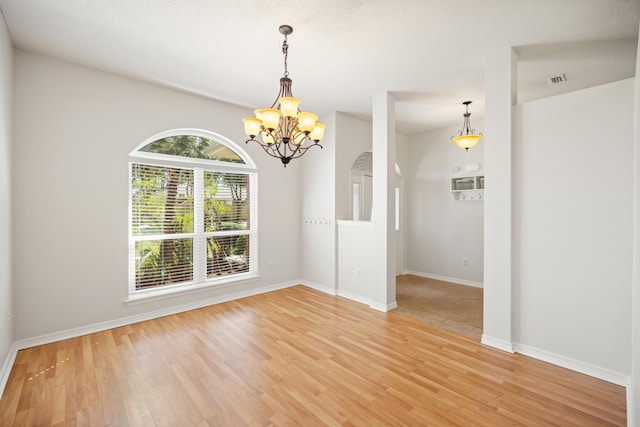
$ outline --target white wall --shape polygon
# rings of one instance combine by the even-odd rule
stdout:
[[[257,145],[245,145],[241,118],[252,113],[246,109],[78,66],[34,54],[15,51],[15,93],[12,154],[13,228],[13,256],[16,339],[24,339],[146,313],[285,282],[300,278],[300,168],[294,162],[285,169],[277,160],[265,155]],[[214,131],[242,144],[257,163],[259,170],[259,269],[263,276],[257,281],[128,307],[122,302],[127,296],[127,259],[128,153],[147,138],[162,131],[175,128],[198,128]]]
[[[629,377],[630,369],[632,240],[630,231],[632,224],[633,79],[623,81],[519,105],[515,110],[515,138],[513,148],[513,305],[513,338],[522,350],[545,353]]]
[[[634,155],[633,159],[634,177],[633,237],[633,261],[632,294],[632,380],[631,385],[628,389],[628,426],[638,425],[640,418],[640,81],[640,44],[639,42],[636,60],[636,73],[634,97]]]
[[[10,168],[11,110],[12,64],[12,47],[3,17],[0,15],[0,396],[4,387],[3,378],[7,378],[2,372],[8,372],[11,367],[3,364],[7,359],[13,339],[13,321],[6,321],[6,312],[14,312],[13,307],[11,261],[11,207]]]
[[[373,231],[371,222],[365,221],[338,221],[338,280],[339,286],[338,295],[366,304],[371,304],[373,276],[372,253]]]
[[[458,283],[481,286],[483,281],[483,201],[469,200],[454,200],[450,192],[450,179],[453,175],[452,168],[457,167],[464,169],[467,164],[479,164],[483,167],[484,144],[491,144],[490,138],[484,138],[473,148],[468,151],[460,149],[449,138],[459,133],[459,127],[451,127],[429,132],[410,136],[407,144],[408,158],[408,169],[405,173],[405,202],[407,213],[405,248],[406,269],[409,273],[446,280]],[[474,122],[472,113],[472,125],[478,132],[482,132],[484,123],[479,120]],[[468,258],[468,265],[463,265],[463,258]]]
[[[309,152],[298,161],[301,169],[301,190],[302,218],[297,219],[297,223],[303,223],[301,237],[301,250],[302,276],[307,284],[331,293],[336,293],[336,247],[335,196],[335,166],[336,146],[339,142],[336,132],[337,117],[335,113],[320,117],[321,122],[327,125],[325,136],[322,142],[323,150],[315,149]]]

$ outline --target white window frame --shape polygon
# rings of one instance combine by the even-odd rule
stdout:
[[[258,175],[255,163],[241,147],[224,136],[205,130],[184,128],[169,130],[152,136],[136,147],[129,155],[128,169],[129,173],[128,220],[129,249],[128,256],[128,297],[124,302],[129,305],[205,290],[214,287],[225,287],[258,279],[258,208],[257,204],[258,194]],[[203,194],[202,179],[205,171],[240,173],[247,174],[249,181],[249,208],[250,230],[204,232],[202,211],[202,196],[194,198],[194,233],[170,235],[172,239],[184,237],[193,238],[193,252],[194,260],[193,281],[165,285],[144,289],[136,289],[135,278],[135,242],[145,240],[157,240],[158,236],[133,236],[131,183],[132,179],[132,167],[133,163],[169,167],[187,168],[194,171],[194,195]],[[206,238],[214,236],[237,235],[244,234],[249,235],[249,271],[215,278],[207,278],[206,269]],[[145,152],[139,150],[152,142],[165,138],[179,135],[190,135],[203,137],[223,144],[233,151],[243,160],[245,164],[212,160],[199,159]]]

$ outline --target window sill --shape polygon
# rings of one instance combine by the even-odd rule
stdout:
[[[197,293],[214,289],[218,289],[248,283],[259,280],[261,275],[254,273],[248,273],[248,274],[232,278],[216,279],[200,283],[189,284],[162,289],[142,291],[134,294],[130,294],[124,301],[125,305],[129,306],[142,304],[175,297]]]

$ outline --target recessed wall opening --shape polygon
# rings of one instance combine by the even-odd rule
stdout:
[[[406,146],[398,156],[404,159],[407,169],[404,181],[405,192],[403,206],[406,212],[403,228],[404,237],[405,267],[396,278],[396,290],[397,312],[427,323],[452,330],[480,341],[483,333],[484,219],[484,141],[480,141],[475,147],[465,152],[451,142],[450,137],[457,134],[459,126],[454,126],[425,133],[407,138]],[[473,124],[477,131],[482,131],[485,123],[477,119]]]

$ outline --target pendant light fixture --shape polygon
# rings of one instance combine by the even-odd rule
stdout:
[[[279,30],[284,36],[282,50],[284,57],[284,75],[280,80],[280,89],[276,99],[270,108],[255,109],[255,117],[243,119],[245,132],[250,138],[245,142],[254,141],[260,145],[266,153],[273,157],[279,158],[285,167],[291,160],[303,156],[310,147],[323,147],[318,143],[323,138],[326,125],[317,122],[319,116],[310,112],[301,112],[298,107],[300,100],[292,96],[292,84],[287,67],[288,46],[287,37],[294,31],[290,25],[280,25]],[[255,139],[259,135],[261,139]]]
[[[462,103],[466,106],[466,110],[463,116],[464,116],[463,126],[459,136],[455,137],[451,137],[451,140],[457,144],[459,148],[464,148],[467,152],[469,148],[473,148],[476,144],[483,136],[481,133],[476,134],[474,129],[470,128],[470,118],[471,113],[468,112],[468,107],[473,101],[466,101]]]

